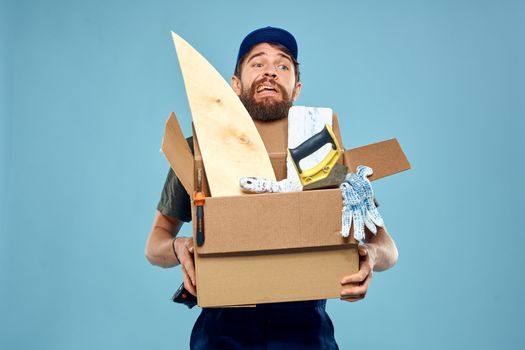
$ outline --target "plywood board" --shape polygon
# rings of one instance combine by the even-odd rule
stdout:
[[[195,128],[198,139],[210,191],[213,197],[222,196],[243,195],[238,182],[241,177],[251,176],[262,177],[275,180],[275,177],[268,153],[252,119],[231,87],[207,60],[181,37],[172,32],[172,36],[177,52]]]

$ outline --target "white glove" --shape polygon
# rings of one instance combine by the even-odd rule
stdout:
[[[248,177],[240,178],[240,187],[248,192],[263,193],[290,192],[298,192],[302,191],[302,186],[290,180],[286,179],[279,181],[268,180],[263,178]]]
[[[343,237],[348,237],[353,220],[354,230],[354,238],[360,242],[365,238],[364,229],[365,225],[373,234],[377,233],[377,226],[383,227],[384,223],[382,218],[374,203],[374,196],[371,184],[367,177],[373,174],[373,170],[370,167],[359,165],[356,174],[352,173],[347,174],[345,181],[340,186],[342,194],[343,200],[342,228],[341,232]]]

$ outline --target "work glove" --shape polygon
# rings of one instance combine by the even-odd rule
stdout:
[[[371,184],[367,177],[373,174],[373,170],[369,167],[360,165],[357,168],[357,173],[348,173],[344,181],[340,186],[343,200],[342,221],[342,228],[341,232],[343,237],[348,237],[353,221],[354,233],[354,238],[359,241],[363,241],[365,237],[364,230],[365,225],[373,234],[377,233],[377,226],[383,227],[384,223],[382,218],[378,211],[374,202],[374,196]]]
[[[244,190],[249,192],[260,193],[267,193],[290,192],[298,192],[302,191],[302,186],[288,179],[286,179],[279,181],[275,181],[262,178],[248,177],[244,177],[240,179],[240,187]]]

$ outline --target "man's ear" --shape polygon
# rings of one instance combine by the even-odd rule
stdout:
[[[231,78],[231,84],[232,88],[237,95],[240,96],[241,94],[242,89],[241,88],[241,82],[239,78],[237,76],[233,75]]]
[[[302,83],[301,82],[297,82],[295,86],[295,88],[293,92],[292,101],[295,101],[298,97],[300,93],[302,87]]]

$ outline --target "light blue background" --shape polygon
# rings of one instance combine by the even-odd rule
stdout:
[[[338,112],[347,149],[397,136],[412,164],[413,170],[374,183],[383,215],[400,251],[399,263],[390,271],[376,274],[366,300],[358,303],[328,302],[340,349],[522,349],[525,320],[523,202],[525,87],[525,7],[523,1],[334,1],[330,2],[240,1],[55,1],[3,0],[0,4],[0,210],[0,349],[186,349],[197,312],[172,304],[168,298],[180,282],[180,271],[151,267],[142,254],[167,169],[167,162],[158,152],[166,116],[175,110],[189,135],[190,116],[179,68],[169,33],[172,29],[191,43],[229,80],[237,49],[245,33],[265,25],[283,26],[297,37],[304,86],[298,104],[331,107]]]

